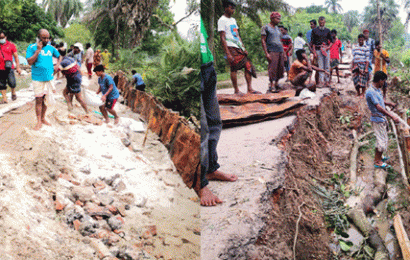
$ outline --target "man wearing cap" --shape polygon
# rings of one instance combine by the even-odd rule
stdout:
[[[263,49],[268,62],[269,85],[268,88],[267,93],[272,93],[278,91],[279,81],[284,75],[284,54],[283,47],[281,42],[281,38],[282,34],[277,26],[280,22],[281,18],[281,14],[277,12],[272,12],[270,16],[270,23],[262,27],[261,32],[261,40]],[[272,83],[275,82],[275,84]]]
[[[312,47],[314,58],[318,60],[318,67],[323,70],[330,71],[330,55],[329,51],[332,44],[333,46],[331,34],[329,29],[324,26],[326,22],[325,17],[321,16],[319,19],[319,27],[314,28],[312,31]],[[319,84],[324,84],[328,83],[328,76],[324,73],[320,71],[319,78]]]
[[[61,60],[59,52],[52,46],[48,44],[50,37],[49,32],[45,29],[39,29],[38,36],[39,41],[28,46],[26,53],[27,62],[32,66],[32,84],[36,101],[35,108],[37,120],[37,123],[34,130],[39,130],[43,124],[47,125],[51,125],[45,118],[47,108],[45,96],[52,95],[51,91],[55,93],[55,86],[51,82],[53,79],[53,73],[56,71],[60,64]],[[53,68],[53,56],[59,58],[56,65]]]
[[[232,16],[235,11],[236,4],[231,0],[224,0],[223,3],[224,13],[218,21],[218,31],[220,35],[221,40],[221,44],[231,68],[231,78],[234,89],[234,93],[239,95],[244,94],[239,91],[237,80],[237,71],[245,68],[245,78],[246,80],[248,93],[253,94],[262,94],[259,92],[254,90],[251,85],[252,76],[256,78],[256,71],[248,57],[248,53],[245,48],[239,34],[238,27],[236,21]]]
[[[8,41],[5,32],[0,31],[0,91],[2,95],[3,99],[0,104],[8,103],[6,93],[7,87],[7,83],[11,87],[12,99],[13,101],[17,99],[16,92],[15,93],[16,81],[14,71],[15,67],[18,73],[21,74],[20,64],[19,63],[19,59],[16,46],[12,43]],[[14,58],[16,63],[16,67],[12,62],[14,56]]]
[[[363,30],[364,40],[364,44],[369,47],[370,53],[370,62],[368,67],[368,71],[369,75],[368,82],[367,86],[368,86],[371,78],[373,68],[372,65],[375,62],[374,57],[375,43],[374,39],[370,38],[369,39],[369,34],[370,34],[368,29],[364,29],[366,30]]]

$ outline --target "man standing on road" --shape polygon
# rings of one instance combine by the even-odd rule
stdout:
[[[105,104],[99,107],[100,110],[107,124],[109,123],[109,119],[107,111],[114,116],[114,124],[118,124],[119,118],[114,108],[116,102],[119,97],[119,92],[114,81],[112,77],[104,72],[104,65],[99,65],[94,68],[94,71],[99,78],[98,79],[99,88],[97,92],[98,95],[101,91],[103,95],[101,99]]]
[[[90,80],[92,77],[92,70],[94,59],[93,61],[94,53],[94,52],[92,48],[90,43],[87,43],[86,46],[86,50],[85,61],[89,78]]]
[[[307,45],[306,41],[302,38],[303,36],[304,35],[300,32],[299,32],[297,37],[295,38],[294,43],[294,48],[295,52],[300,49],[304,49],[304,46]]]
[[[310,22],[310,26],[311,28],[306,34],[307,43],[309,44],[309,49],[310,47],[311,41],[311,37],[312,31],[315,27],[316,29],[317,23],[318,22],[314,19],[313,18]]]
[[[369,76],[368,69],[371,60],[370,59],[369,47],[364,44],[364,35],[360,34],[358,37],[358,45],[356,45],[352,52],[353,57],[351,67],[353,83],[357,91],[357,96],[363,97],[365,89],[367,85]]]
[[[252,76],[256,78],[256,71],[248,57],[248,53],[243,45],[243,43],[239,34],[239,29],[237,25],[236,21],[232,16],[235,11],[235,7],[236,5],[233,0],[224,0],[223,3],[224,13],[218,21],[218,31],[220,35],[222,47],[226,55],[227,60],[231,68],[231,79],[234,89],[234,93],[239,95],[243,95],[243,93],[239,91],[237,80],[237,71],[243,68],[245,69],[245,77],[247,85],[247,90],[249,94],[262,94],[259,92],[254,90],[251,85],[252,81]]]
[[[213,66],[213,56],[208,47],[207,40],[207,34],[201,17],[201,32],[200,36],[201,40],[201,48],[200,46],[201,55],[201,117],[200,121],[201,125],[201,148],[200,152],[201,158],[201,173],[199,183],[196,191],[200,199],[200,204],[203,206],[214,206],[222,202],[208,187],[208,180],[236,181],[238,176],[231,174],[226,174],[218,170],[219,166],[218,162],[217,147],[222,128],[222,124],[216,92],[217,75]]]
[[[73,45],[75,46],[74,47],[73,51],[66,55],[69,57],[75,58],[73,59],[76,60],[77,64],[78,64],[79,68],[81,68],[82,60],[83,59],[82,54],[82,44],[78,43],[77,43]]]
[[[319,26],[312,30],[312,49],[314,57],[318,60],[318,67],[323,70],[330,71],[330,55],[329,50],[332,44],[332,39],[331,34],[329,29],[324,26],[326,22],[325,17],[321,16],[319,19]],[[323,84],[325,87],[328,82],[328,77],[322,72],[320,72],[319,77],[319,85]]]
[[[386,163],[384,158],[382,157],[383,153],[387,151],[388,146],[387,121],[386,116],[392,118],[395,123],[399,123],[399,119],[393,114],[386,110],[386,105],[394,108],[396,104],[385,102],[382,95],[380,91],[384,84],[388,76],[382,71],[377,71],[374,75],[373,82],[373,86],[369,87],[366,93],[366,99],[368,107],[371,113],[370,119],[372,123],[372,127],[374,131],[376,138],[376,144],[374,162],[374,167],[379,168],[386,169],[392,167]]]
[[[47,107],[45,101],[46,95],[51,95],[50,91],[56,92],[55,87],[51,82],[53,80],[53,76],[60,64],[61,58],[57,61],[55,68],[53,65],[53,56],[59,58],[60,54],[55,48],[48,44],[50,37],[49,32],[45,29],[40,29],[38,33],[38,42],[28,46],[26,53],[27,62],[32,66],[32,85],[33,85],[36,102],[35,108],[37,119],[37,123],[34,130],[39,130],[42,126],[42,124],[51,125],[45,118]]]
[[[280,23],[281,15],[277,12],[272,12],[270,16],[270,23],[262,27],[261,32],[261,40],[263,49],[268,62],[269,84],[268,88],[267,93],[273,93],[278,91],[279,84],[279,80],[284,77],[284,56],[283,47],[281,41],[281,33],[277,25]],[[275,82],[275,84],[272,83]]]
[[[21,72],[17,50],[15,45],[7,40],[6,33],[0,30],[0,89],[3,99],[0,104],[8,103],[6,93],[7,87],[7,83],[11,89],[12,97],[11,95],[13,101],[17,99],[16,92],[15,93],[16,81],[14,71],[15,68],[13,62],[13,56],[16,63],[16,69],[18,74],[21,74]]]

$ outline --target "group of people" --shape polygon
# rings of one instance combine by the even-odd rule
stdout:
[[[343,47],[341,41],[337,37],[337,31],[325,27],[325,17],[319,17],[317,26],[317,20],[310,20],[311,31],[306,32],[306,42],[300,32],[294,42],[287,33],[287,28],[280,26],[281,16],[278,12],[271,12],[270,17],[270,23],[261,28],[261,42],[268,64],[269,83],[267,93],[277,92],[280,88],[279,81],[287,71],[287,79],[295,87],[297,96],[305,87],[314,91],[316,86],[330,86],[332,71],[336,70],[338,82],[340,82],[338,66],[341,61]],[[380,42],[369,39],[369,31],[365,30],[358,37],[359,44],[352,49],[352,65],[353,81],[359,96],[366,95],[366,100],[371,114],[370,118],[376,138],[376,144],[374,162],[374,167],[386,169],[391,166],[386,163],[389,157],[383,157],[383,153],[387,151],[388,141],[386,116],[392,118],[395,123],[400,122],[395,114],[386,109],[386,105],[395,108],[396,104],[385,101],[386,93],[387,65],[390,61],[388,52],[382,48]],[[237,175],[224,173],[219,170],[217,147],[222,128],[222,123],[216,93],[216,74],[213,64],[213,56],[208,47],[206,31],[201,18],[201,56],[202,60],[201,71],[201,176],[197,191],[203,206],[214,206],[222,201],[207,188],[208,180],[237,181]],[[237,71],[244,68],[248,94],[262,94],[252,88],[252,77],[256,77],[255,69],[250,60],[246,49],[241,39],[236,22],[232,16],[236,5],[233,0],[223,0],[224,15],[218,20],[218,30],[227,61],[231,69],[231,78],[235,95],[243,95],[237,85]],[[311,77],[313,69],[316,71],[314,84],[305,84]],[[374,64],[374,73],[373,82],[369,88],[369,82],[371,78],[372,64]],[[291,63],[293,49],[297,59]],[[305,46],[310,50],[310,57],[306,55]],[[367,86],[367,91],[363,92]]]
[[[287,80],[297,89],[297,96],[303,88],[308,88],[313,89],[317,86],[330,86],[332,69],[335,69],[340,83],[338,65],[342,58],[342,43],[337,37],[337,30],[330,30],[325,27],[326,20],[324,16],[319,17],[319,27],[316,20],[310,20],[311,29],[306,33],[307,43],[303,38],[303,33],[299,32],[294,42],[288,34],[288,30],[286,27],[279,25],[281,21],[281,14],[277,12],[272,12],[270,16],[270,22],[262,27],[261,32],[261,42],[268,64],[269,83],[267,93],[274,93],[280,90],[279,80],[284,77],[285,71],[287,75]],[[231,69],[231,79],[235,94],[244,95],[238,88],[237,79],[237,70],[245,69],[245,77],[247,85],[247,92],[250,94],[261,94],[261,92],[257,91],[252,88],[252,76],[256,78],[256,72],[248,56],[248,53],[239,34],[239,29],[235,19],[231,16],[234,14],[236,3],[232,0],[227,0],[223,2],[224,12],[223,16],[218,20],[218,31],[220,35],[221,44]],[[313,70],[316,70],[315,84],[306,85],[307,80],[310,79]],[[306,45],[309,50],[312,57],[308,57],[305,50]],[[292,62],[293,53],[295,53],[296,60]]]
[[[67,80],[67,84],[63,91],[63,94],[67,102],[70,111],[73,107],[72,102],[74,95],[84,109],[88,114],[88,108],[81,96],[81,91],[82,75],[80,70],[82,61],[81,49],[81,45],[77,44],[68,54],[63,45],[57,45],[58,49],[51,45],[49,32],[45,29],[41,29],[38,33],[37,42],[29,45],[26,52],[26,57],[29,64],[32,68],[31,76],[35,99],[35,110],[37,119],[37,123],[33,130],[39,130],[44,125],[51,125],[45,118],[47,107],[47,97],[56,92],[55,84],[53,83],[53,79],[56,72],[61,71]],[[98,77],[99,88],[97,94],[102,92],[101,100],[105,103],[99,108],[107,124],[109,121],[107,111],[113,115],[115,124],[119,123],[119,118],[114,108],[116,102],[119,96],[119,92],[112,77],[104,72],[104,66],[100,64],[94,67],[94,71]],[[88,50],[92,47],[87,43]]]

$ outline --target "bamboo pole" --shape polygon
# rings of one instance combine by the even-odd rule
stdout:
[[[399,160],[401,168],[401,173],[403,180],[404,183],[407,188],[409,188],[409,184],[407,176],[405,169],[403,157],[403,154],[401,150],[401,146],[399,141],[398,132],[394,123],[393,120],[390,120],[394,133],[396,137],[397,146],[399,154]]]

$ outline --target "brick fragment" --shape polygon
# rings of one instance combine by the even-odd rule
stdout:
[[[55,202],[55,207],[57,211],[60,211],[64,209],[66,205],[62,204],[57,198]]]
[[[78,219],[77,219],[73,221],[74,229],[78,231],[79,231],[79,230],[81,223]]]
[[[104,181],[100,180],[98,181],[94,183],[93,182],[93,187],[97,189],[97,190],[101,190],[105,188],[106,187],[106,183],[105,185]]]

